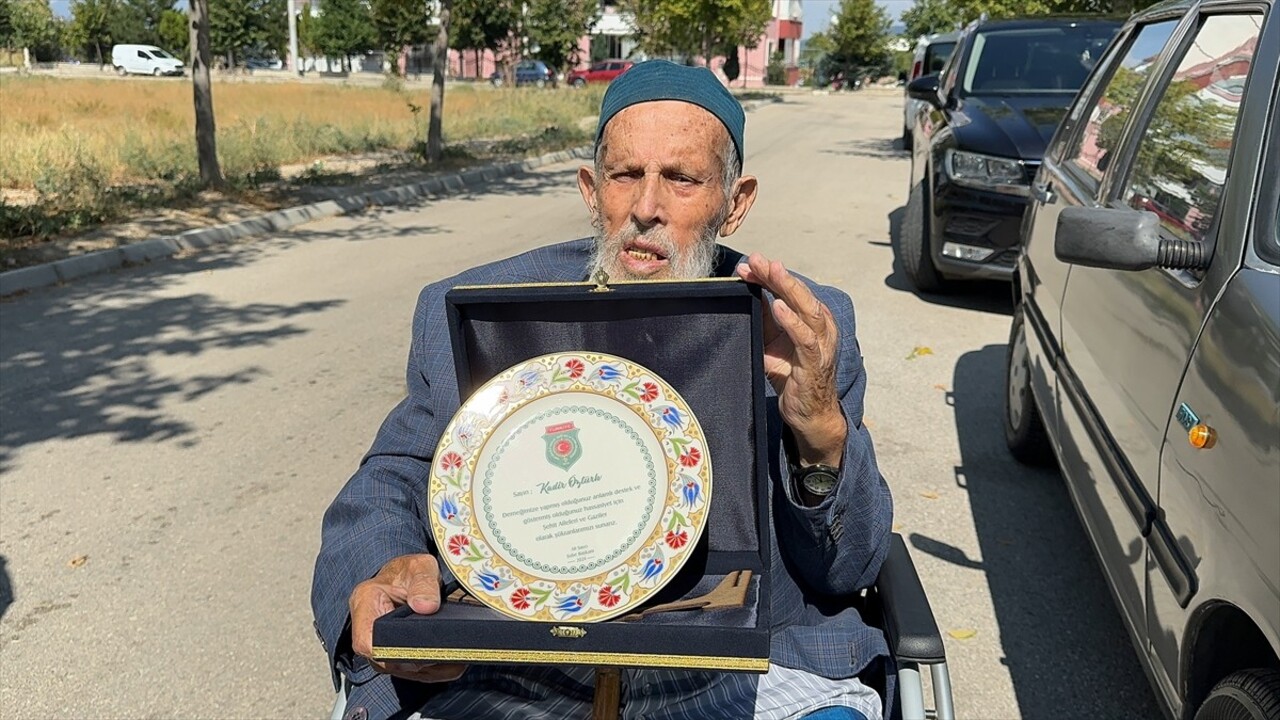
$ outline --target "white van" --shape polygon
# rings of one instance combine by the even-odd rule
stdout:
[[[121,44],[113,46],[111,54],[112,64],[119,75],[142,74],[155,76],[184,74],[184,65],[181,61],[160,48],[148,45]]]

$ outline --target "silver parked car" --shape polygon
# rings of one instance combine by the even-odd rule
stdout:
[[[921,77],[939,73],[955,49],[960,35],[959,30],[919,37],[914,51],[912,67],[906,80],[907,84]],[[904,149],[910,150],[912,146],[912,129],[915,123],[915,119],[928,103],[913,98],[904,90],[904,112],[902,141]]]
[[[1048,146],[1022,226],[1025,248],[1017,263],[1007,378],[1006,440],[1018,459],[1056,458],[1143,665],[1170,718],[1280,718],[1280,291],[1280,10],[1273,0],[1173,0],[1132,17],[1095,68]]]

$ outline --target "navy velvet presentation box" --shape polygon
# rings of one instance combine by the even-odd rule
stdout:
[[[640,619],[623,617],[597,623],[539,622],[511,619],[488,607],[462,602],[446,602],[434,616],[419,616],[402,607],[375,622],[373,656],[385,660],[684,668],[747,672],[767,672],[770,644],[769,446],[776,431],[767,436],[760,289],[736,279],[710,279],[697,281],[617,283],[604,288],[596,283],[458,287],[446,295],[460,394],[465,399],[491,378],[519,362],[550,353],[584,351],[617,355],[656,372],[680,393],[702,425],[712,463],[713,483],[707,525],[693,554],[663,590],[638,609],[706,594],[733,571],[753,572],[743,607],[651,613]]]

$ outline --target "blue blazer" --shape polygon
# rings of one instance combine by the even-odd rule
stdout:
[[[593,239],[551,245],[464,272],[422,290],[414,316],[407,376],[408,396],[389,413],[361,465],[325,513],[312,590],[315,627],[326,650],[337,688],[342,673],[353,683],[348,706],[365,706],[371,718],[390,716],[416,707],[427,686],[378,674],[351,650],[348,599],[355,585],[375,575],[386,562],[404,554],[437,553],[428,528],[427,486],[434,448],[460,403],[444,301],[447,290],[458,285],[530,282],[575,282],[585,280]],[[876,464],[871,438],[862,421],[866,376],[856,336],[853,306],[846,293],[805,280],[831,311],[839,329],[838,389],[849,430],[837,490],[815,509],[794,502],[784,449],[778,441],[782,422],[774,404],[769,416],[773,515],[772,662],[831,678],[848,678],[863,672],[888,652],[882,633],[865,625],[856,610],[838,599],[874,584],[887,550],[892,521],[892,498]],[[728,275],[743,255],[722,247],[716,275]]]

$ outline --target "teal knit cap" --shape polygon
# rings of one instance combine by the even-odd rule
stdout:
[[[744,154],[743,144],[745,116],[742,106],[712,72],[704,67],[690,67],[663,60],[649,60],[634,65],[610,84],[603,98],[594,146],[598,149],[606,125],[617,113],[630,106],[650,101],[673,100],[687,102],[703,108],[719,119],[731,136],[741,168]]]

